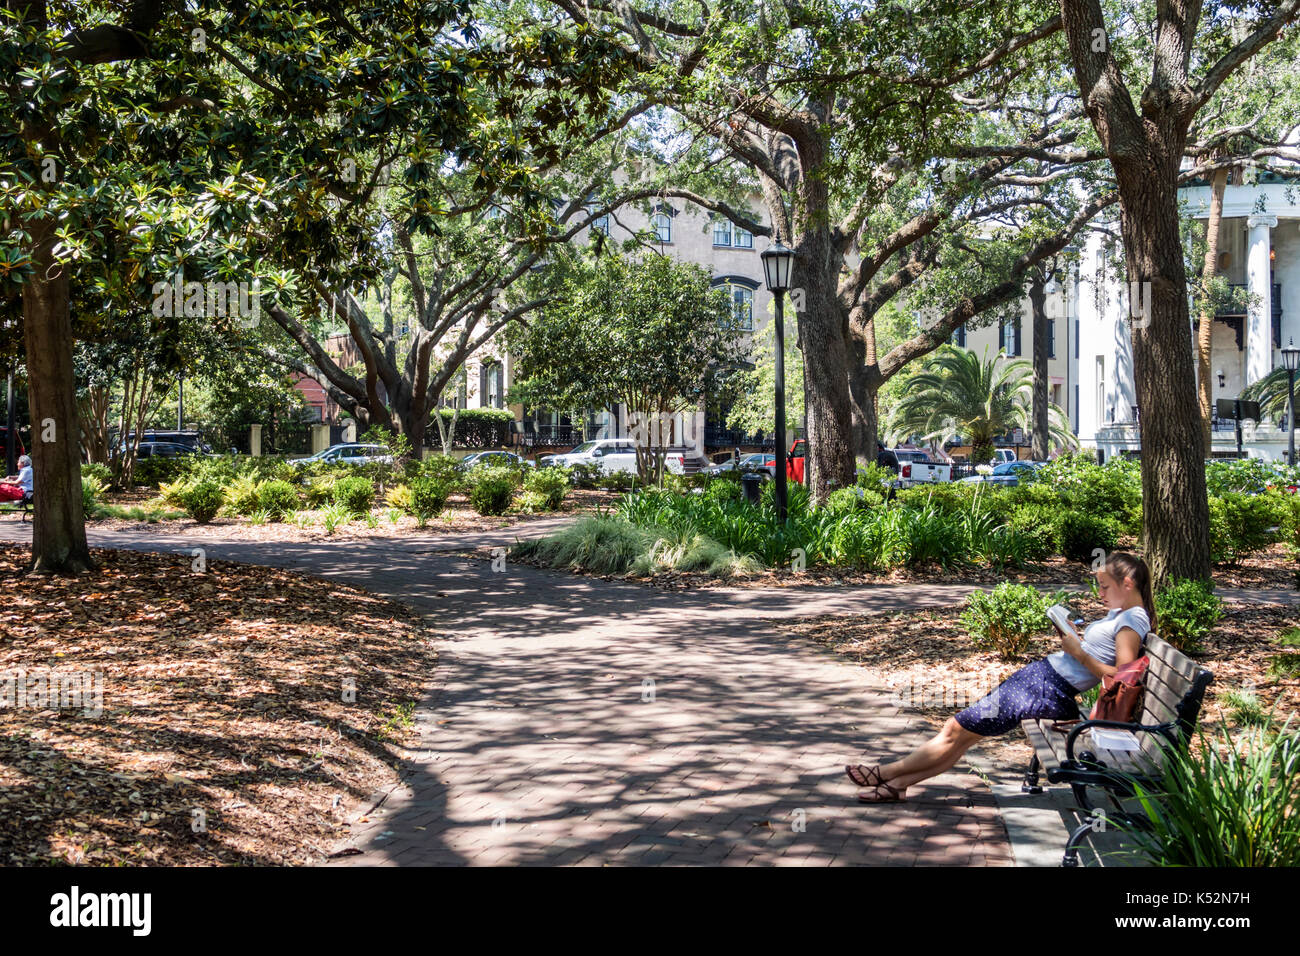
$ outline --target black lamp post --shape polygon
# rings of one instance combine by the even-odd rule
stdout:
[[[767,288],[775,295],[775,411],[776,475],[775,498],[778,521],[784,525],[787,515],[788,491],[787,487],[784,358],[783,293],[790,287],[794,252],[786,247],[777,239],[761,254]],[[805,456],[805,470],[808,460]]]
[[[1288,465],[1295,465],[1295,427],[1294,386],[1297,370],[1300,366],[1300,349],[1294,346],[1293,339],[1289,339],[1288,346],[1281,350],[1282,359],[1288,375],[1287,427],[1288,431]]]

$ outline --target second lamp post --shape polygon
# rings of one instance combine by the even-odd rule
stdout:
[[[1288,440],[1288,465],[1295,465],[1295,427],[1294,386],[1297,369],[1300,368],[1300,348],[1294,347],[1293,340],[1289,339],[1288,346],[1281,350],[1282,359],[1288,374],[1287,420]]]
[[[786,462],[783,293],[790,288],[794,252],[782,244],[778,238],[761,254],[767,288],[775,295],[775,433],[776,455],[775,472],[775,502],[778,522],[784,524],[786,520],[788,497]],[[805,456],[805,476],[807,473],[807,460]]]

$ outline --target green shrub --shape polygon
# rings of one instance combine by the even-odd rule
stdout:
[[[346,508],[350,514],[365,514],[369,512],[374,503],[375,489],[371,480],[363,475],[353,475],[334,482],[332,496],[334,503]]]
[[[892,484],[898,477],[898,471],[872,463],[857,466],[856,483],[858,487],[884,495]]]
[[[833,513],[841,515],[846,515],[861,509],[867,509],[878,501],[867,498],[870,493],[867,489],[860,486],[836,489],[830,493],[824,507]]]
[[[470,504],[479,515],[494,516],[504,514],[509,508],[516,488],[519,482],[519,474],[515,469],[503,466],[490,466],[471,470],[469,478]]]
[[[1209,497],[1211,558],[1214,562],[1235,565],[1249,555],[1265,549],[1277,539],[1277,528],[1287,517],[1279,511],[1274,495],[1252,495],[1236,492]]]
[[[386,491],[385,502],[388,507],[413,514],[413,495],[410,485],[400,484],[391,487]]]
[[[526,492],[540,495],[544,502],[544,507],[549,510],[558,510],[571,486],[572,472],[567,468],[548,468],[544,469],[530,469],[524,474],[523,487]]]
[[[81,483],[83,510],[84,515],[92,515],[102,499],[107,483],[95,473],[86,473],[83,465],[83,471]]]
[[[299,509],[300,501],[295,487],[287,481],[277,479],[262,482],[258,487],[258,499],[259,509],[267,512],[271,521],[283,521]]]
[[[251,476],[239,476],[230,481],[226,487],[226,494],[227,510],[237,515],[250,515],[254,512],[263,510],[260,502],[259,481]]]
[[[1192,652],[1198,651],[1204,638],[1212,631],[1222,616],[1222,604],[1205,582],[1184,579],[1159,590],[1155,594],[1158,633],[1171,644],[1183,651]]]
[[[158,487],[160,499],[166,504],[179,508],[183,507],[184,494],[191,483],[188,479],[179,479],[172,482],[161,482]]]
[[[1018,659],[1026,652],[1033,636],[1051,627],[1045,612],[1047,608],[1064,599],[1064,594],[1043,596],[1032,586],[1003,582],[987,593],[974,591],[968,598],[961,619],[976,647],[994,651],[1004,660]]]
[[[306,479],[304,495],[305,501],[309,508],[317,509],[325,507],[334,501],[334,489],[340,478],[339,474],[326,472]],[[352,466],[336,466],[349,469],[349,477],[354,477],[351,473]]]
[[[1117,547],[1121,529],[1114,519],[1080,511],[1067,511],[1060,517],[1060,531],[1061,551],[1069,559],[1090,564],[1094,559],[1094,552],[1098,549],[1108,553]]]
[[[438,515],[444,508],[450,493],[450,487],[443,481],[431,476],[421,476],[413,481],[410,486],[411,499],[410,512],[415,516],[420,527],[424,527],[429,519]]]
[[[1127,833],[1141,862],[1146,865],[1209,867],[1292,867],[1300,865],[1300,736],[1289,722],[1274,736],[1262,729],[1229,731],[1222,727],[1213,741],[1200,729],[1200,745],[1185,751],[1168,746],[1162,783],[1155,792],[1143,780],[1133,780],[1142,815],[1138,824],[1118,824]]]
[[[182,505],[187,514],[199,524],[207,524],[216,516],[225,502],[224,490],[218,482],[205,480],[187,486],[182,499]]]
[[[83,480],[92,476],[98,479],[101,488],[107,488],[112,482],[112,474],[111,470],[108,466],[98,463],[81,464],[81,473]]]
[[[1061,535],[1062,513],[1057,506],[1035,503],[1031,503],[1019,506],[1010,514],[1009,526],[1027,539],[1030,560],[1042,560],[1062,551]]]
[[[714,478],[705,488],[702,496],[705,501],[718,503],[739,502],[743,497],[743,490],[738,477],[731,477],[725,475]]]
[[[592,489],[599,487],[603,474],[598,463],[575,463],[571,468],[574,483],[577,488]]]
[[[137,460],[133,468],[132,481],[137,485],[156,487],[162,482],[174,481],[186,473],[190,463],[186,460],[197,456],[186,455],[171,457],[158,455]]]
[[[518,511],[528,514],[535,514],[550,509],[547,498],[543,493],[535,491],[523,491],[515,501],[515,507]]]
[[[332,535],[339,526],[346,525],[352,516],[352,514],[347,507],[338,503],[334,503],[321,510],[320,516],[322,525],[327,535]]]
[[[435,454],[425,457],[420,463],[420,476],[431,478],[439,482],[450,491],[458,489],[464,481],[464,476],[459,467],[461,459],[454,456],[439,454]]]

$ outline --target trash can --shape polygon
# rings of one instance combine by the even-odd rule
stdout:
[[[749,503],[756,505],[760,503],[761,497],[761,488],[763,480],[761,476],[755,473],[746,473],[741,476],[741,481],[743,492],[744,500]]]

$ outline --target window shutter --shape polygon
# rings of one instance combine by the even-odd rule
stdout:
[[[1013,333],[1014,335],[1014,356],[1022,356],[1022,323],[1019,317],[1015,321]]]

